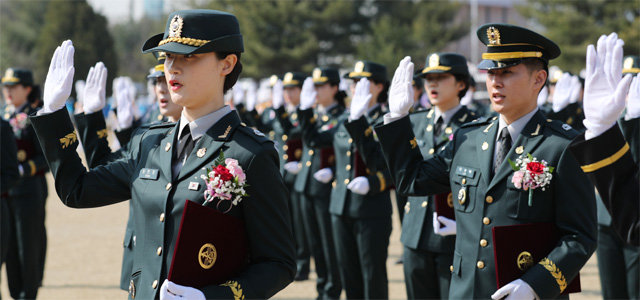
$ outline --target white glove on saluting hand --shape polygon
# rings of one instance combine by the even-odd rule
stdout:
[[[563,109],[569,104],[572,90],[572,77],[569,73],[565,72],[557,82],[555,88],[555,89],[552,101],[552,108],[554,112],[558,112]]]
[[[640,117],[640,75],[636,75],[633,79],[629,90],[627,102],[627,111],[625,117],[626,121]]]
[[[74,85],[76,94],[76,102],[77,100],[76,109],[77,109],[76,113],[82,113],[84,110],[83,105],[84,107],[84,91],[86,83],[84,80],[77,80]]]
[[[272,105],[274,109],[277,109],[283,106],[284,102],[284,100],[283,93],[284,93],[282,80],[278,79],[274,85],[272,89]]]
[[[439,216],[434,211],[433,216],[433,225],[434,233],[443,236],[455,235],[457,231],[456,222],[455,220],[452,220],[443,216]],[[445,225],[443,226],[445,227],[441,227],[441,224]]]
[[[401,60],[394,74],[389,91],[389,122],[403,117],[407,115],[413,103],[413,99],[412,95],[413,91],[412,83],[414,66],[409,56],[407,56]],[[385,123],[387,123],[387,117],[385,117]]]
[[[298,174],[301,169],[301,168],[298,161],[292,161],[284,164],[284,168],[287,172],[296,175],[294,174]]]
[[[315,104],[316,100],[317,92],[315,91],[315,87],[313,81],[311,77],[307,77],[303,83],[300,96],[300,109],[305,110],[311,108]]]
[[[90,68],[84,87],[83,100],[84,98],[83,106],[84,112],[87,114],[93,113],[103,109],[105,105],[106,91],[107,69],[102,62],[98,62],[95,66]]]
[[[598,136],[615,125],[617,120],[625,106],[625,100],[631,79],[631,75],[627,75],[624,79],[620,80],[622,72],[622,47],[624,42],[618,38],[616,33],[612,33],[608,36],[601,36],[598,41],[597,46],[597,52],[593,45],[589,45],[587,49],[585,89],[583,102],[585,117],[584,124],[586,129],[585,136],[587,140]]]
[[[179,285],[170,281],[166,278],[161,287],[160,291],[160,300],[178,300],[176,299],[185,300],[206,300],[205,295],[200,290],[190,287]]]
[[[132,126],[134,114],[133,113],[133,104],[135,92],[133,94],[132,92],[135,88],[130,78],[126,77],[119,77],[114,80],[115,92],[117,107],[117,117],[119,129],[122,130],[128,128]]]
[[[499,300],[504,298],[506,300],[526,300],[539,299],[536,294],[530,286],[524,281],[520,279],[517,279],[504,286],[495,292],[491,297],[494,300]]]
[[[57,47],[53,55],[44,85],[43,102],[42,114],[51,113],[63,108],[71,93],[75,69],[74,68],[74,48],[71,40],[67,40]]]
[[[369,182],[367,178],[363,176],[361,176],[354,178],[347,186],[347,188],[352,192],[356,194],[362,195],[366,195],[369,191],[370,190],[370,186]]]
[[[353,97],[351,101],[350,112],[350,120],[354,121],[362,117],[364,113],[368,108],[369,102],[372,96],[370,92],[370,83],[368,79],[362,78],[356,85]]]
[[[544,105],[547,101],[547,99],[549,95],[549,91],[547,86],[545,85],[541,90],[538,95],[537,101],[537,105],[540,107]]]
[[[318,181],[325,184],[330,182],[333,177],[333,173],[331,169],[329,168],[323,168],[314,173],[314,178]]]

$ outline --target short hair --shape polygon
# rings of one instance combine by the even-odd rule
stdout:
[[[546,81],[548,81],[549,72],[548,69],[548,62],[537,58],[524,58],[521,63],[527,67],[528,71],[531,73],[535,71],[542,70],[546,72],[547,76]],[[546,85],[546,84],[542,86],[540,90]]]
[[[242,71],[242,65],[240,60],[241,56],[241,52],[214,52],[219,60],[221,60],[232,54],[237,56],[237,61],[233,69],[230,73],[226,75],[223,87],[223,95],[234,86],[238,79]]]
[[[459,91],[458,95],[459,99],[460,99],[465,96],[467,91],[468,91],[470,84],[470,78],[469,74],[453,74],[456,81],[464,83],[465,87],[461,90]]]

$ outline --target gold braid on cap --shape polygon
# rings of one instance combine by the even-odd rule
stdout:
[[[211,41],[207,40],[204,40],[191,38],[179,37],[169,37],[159,42],[158,46],[159,46],[172,42],[174,42],[186,45],[192,46],[199,47]]]

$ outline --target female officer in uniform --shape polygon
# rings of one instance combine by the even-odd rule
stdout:
[[[10,293],[13,298],[35,298],[43,276],[46,248],[45,213],[45,204],[47,196],[47,186],[44,174],[47,170],[47,165],[36,135],[27,117],[37,111],[40,98],[40,91],[38,86],[34,85],[31,71],[25,69],[9,68],[2,78],[2,89],[4,98],[8,105],[5,109],[4,117],[11,125],[16,138],[18,166],[20,178],[16,184],[9,190],[8,205],[10,213],[10,241],[6,259],[7,277]]]
[[[329,202],[331,191],[331,182],[335,160],[332,144],[333,135],[337,126],[343,119],[345,93],[339,90],[338,86],[340,80],[338,70],[331,68],[315,68],[312,78],[305,79],[302,88],[298,116],[302,128],[303,150],[301,162],[301,169],[297,176],[294,187],[296,191],[302,194],[302,207],[308,237],[318,276],[318,282],[317,286],[319,298],[336,299],[340,297],[342,286],[340,281],[339,266],[336,259],[336,249],[332,232],[329,211]],[[316,99],[318,105],[313,109]]]
[[[151,126],[145,133],[133,136],[126,157],[88,171],[84,169],[75,151],[77,139],[63,105],[70,92],[73,79],[73,47],[70,41],[65,41],[54,54],[45,85],[44,110],[39,116],[31,118],[56,179],[57,192],[65,205],[73,207],[96,207],[132,199],[137,244],[130,284],[130,297],[173,299],[183,297],[194,299],[217,298],[269,298],[292,281],[295,273],[294,248],[285,187],[279,174],[277,153],[273,144],[260,133],[242,126],[237,114],[224,104],[223,93],[233,86],[241,70],[240,54],[243,50],[242,39],[236,17],[230,14],[211,10],[185,10],[170,14],[164,34],[151,37],[143,47],[144,52],[166,51],[165,72],[171,91],[171,100],[184,107],[179,123]],[[203,168],[212,168],[222,150],[226,158],[236,159],[246,177],[246,195],[237,203],[222,203],[220,198],[212,198],[224,213],[243,220],[248,241],[248,265],[223,284],[205,286],[198,289],[173,283],[166,280],[174,249],[185,199],[204,203],[205,182],[200,178],[206,172]]]
[[[333,145],[336,156],[336,173],[330,207],[331,219],[338,252],[338,260],[341,266],[341,275],[348,299],[388,299],[388,283],[386,265],[390,233],[392,228],[391,221],[392,210],[389,190],[391,181],[382,158],[381,148],[375,140],[373,132],[369,124],[376,124],[382,122],[383,110],[382,103],[386,102],[388,85],[385,66],[372,62],[360,61],[355,64],[354,71],[347,74],[347,78],[358,81],[351,104],[349,115],[349,121],[339,126],[333,140]]]

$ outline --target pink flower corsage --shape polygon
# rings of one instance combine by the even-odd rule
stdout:
[[[540,188],[544,191],[545,189],[550,183],[553,176],[554,167],[548,165],[548,163],[544,160],[538,162],[537,159],[528,153],[526,156],[522,155],[514,162],[509,159],[508,161],[514,171],[515,171],[512,178],[512,182],[516,188],[526,190],[524,191],[529,191],[528,205],[532,207],[532,200],[533,190]]]
[[[248,196],[245,190],[248,186],[246,183],[246,175],[236,159],[225,158],[222,151],[211,169],[206,168],[206,175],[201,175],[201,178],[205,181],[206,189],[204,193],[205,204],[218,200],[216,204],[216,209],[223,210],[219,207],[227,207],[222,211],[225,213],[229,212],[233,206],[237,206],[242,200],[242,198]]]
[[[10,119],[9,122],[12,127],[14,134],[18,135],[22,129],[26,128],[28,117],[26,113],[18,113],[15,117]]]

